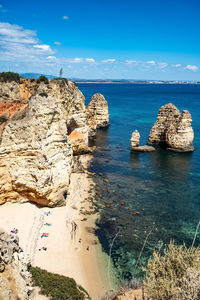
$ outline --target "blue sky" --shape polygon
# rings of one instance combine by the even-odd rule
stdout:
[[[58,1],[47,0],[0,0],[0,71],[33,72],[58,75],[60,67],[63,67],[65,77],[87,78],[136,79],[192,80],[200,80],[200,0],[88,0]]]

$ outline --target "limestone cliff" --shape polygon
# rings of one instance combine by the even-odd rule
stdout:
[[[33,80],[23,79],[18,86],[14,82],[12,90],[12,83],[7,83],[8,87],[6,90],[6,83],[1,83],[0,104],[0,204],[9,201],[16,201],[21,202],[29,200],[43,205],[52,206],[64,204],[67,194],[72,164],[72,155],[75,154],[88,151],[88,130],[85,107],[85,101],[84,97],[77,87],[75,83],[64,79],[52,80],[47,84]],[[5,90],[7,91],[7,96],[4,98]]]
[[[87,114],[89,130],[89,137],[94,137],[96,134],[96,130],[97,128],[106,127],[110,125],[109,121],[108,104],[103,95],[98,93],[97,93],[95,94],[94,94],[90,102],[87,107]]]
[[[5,233],[0,232],[0,299],[4,300],[21,299],[26,300],[30,299],[30,295],[32,291],[31,282],[32,284],[31,276],[28,270],[30,265],[30,261],[19,246],[18,240],[17,236],[10,236]]]
[[[194,134],[191,125],[192,120],[189,112],[185,110],[181,113],[176,107],[176,106],[170,103],[161,107],[158,114],[157,120],[150,132],[148,140],[149,145],[157,144],[158,145],[162,145],[168,149],[173,151],[180,152],[189,152],[194,150],[193,145]]]

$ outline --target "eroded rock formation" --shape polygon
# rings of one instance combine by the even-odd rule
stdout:
[[[156,145],[161,145],[170,150],[178,152],[189,152],[194,150],[193,145],[194,133],[191,124],[192,121],[190,113],[185,109],[181,114],[177,107],[171,103],[161,107],[158,114],[157,120],[150,132],[148,140],[148,145],[158,144]]]
[[[135,149],[134,148],[139,146],[140,136],[139,132],[137,131],[139,130],[135,130],[132,134],[130,141],[131,141],[131,150]]]
[[[106,100],[101,94],[94,94],[86,112],[85,102],[85,98],[74,82],[69,81],[65,79],[54,79],[46,82],[38,80],[21,78],[20,83],[12,82],[0,82],[0,204],[10,201],[15,202],[21,202],[30,201],[50,207],[63,205],[66,201],[73,161],[72,160],[73,155],[86,153],[91,150],[88,146],[88,131],[93,131],[100,127],[108,126],[109,122],[108,107]]]
[[[132,134],[130,141],[131,141],[131,151],[144,152],[151,152],[155,151],[155,148],[151,146],[146,145],[142,146],[139,146],[140,136],[139,132],[137,131],[139,130],[135,130]]]
[[[87,107],[87,114],[89,130],[89,137],[94,137],[96,134],[96,130],[97,128],[106,127],[110,125],[109,121],[108,104],[103,95],[98,93],[97,93],[93,95],[90,102]]]
[[[30,261],[19,246],[18,239],[16,235],[9,236],[8,234],[0,232],[0,299],[6,300],[19,299],[27,300],[30,299],[30,295],[32,290],[31,283],[32,283],[31,276],[28,270],[30,265]]]
[[[75,83],[65,80],[52,80],[47,84],[33,80],[23,79],[21,83],[17,85],[13,81],[13,90],[12,83],[8,83],[8,89],[6,90],[6,84],[2,83],[0,107],[0,204],[9,201],[14,201],[21,202],[29,200],[43,205],[52,206],[64,204],[67,194],[72,162],[72,155],[88,151],[88,130],[84,97],[77,87]],[[7,94],[4,98],[5,90]]]

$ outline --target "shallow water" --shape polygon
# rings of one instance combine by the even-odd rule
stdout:
[[[102,176],[96,176],[95,180],[100,189],[100,195],[97,194],[96,199],[100,214],[98,235],[106,252],[109,252],[113,238],[117,235],[112,248],[112,257],[120,279],[129,279],[134,276],[139,278],[143,276],[142,268],[155,248],[161,251],[172,238],[178,243],[185,243],[189,246],[192,242],[197,224],[200,218],[200,134],[199,130],[200,124],[200,85],[170,85],[106,84],[84,84],[78,84],[86,99],[87,104],[92,95],[97,92],[102,93],[108,101],[111,126],[107,129],[99,130],[95,143],[97,149],[91,169],[98,174],[102,173],[109,182],[104,183]],[[191,113],[193,120],[192,124],[195,134],[194,153],[174,153],[159,149],[155,152],[149,153],[130,153],[130,139],[132,131],[136,129],[141,133],[141,145],[146,143],[151,128],[156,119],[159,107],[170,102],[174,103],[180,110],[187,109]],[[198,234],[195,245],[199,245],[200,237]]]

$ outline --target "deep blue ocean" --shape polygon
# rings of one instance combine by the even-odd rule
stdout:
[[[143,274],[142,268],[155,249],[161,252],[169,241],[174,239],[176,243],[185,243],[189,246],[191,245],[200,216],[200,85],[183,85],[173,84],[169,85],[153,84],[97,84],[82,83],[78,84],[85,97],[87,105],[93,94],[98,92],[103,94],[108,102],[111,124],[109,128],[98,131],[97,138],[94,143],[97,147],[91,167],[92,171],[96,173],[94,179],[99,190],[96,194],[96,206],[100,214],[97,233],[105,251],[109,253],[111,243],[116,235],[112,249],[112,258],[118,275],[120,279],[142,278]],[[160,149],[151,153],[130,153],[130,140],[132,132],[137,129],[141,134],[140,145],[146,144],[150,130],[156,120],[159,108],[170,102],[174,103],[181,111],[187,109],[191,113],[193,121],[192,125],[195,135],[194,143],[195,151],[191,153],[175,153]],[[195,243],[196,247],[200,242],[200,232]],[[104,179],[108,179],[108,183],[104,183]],[[104,177],[98,175],[102,172]]]

